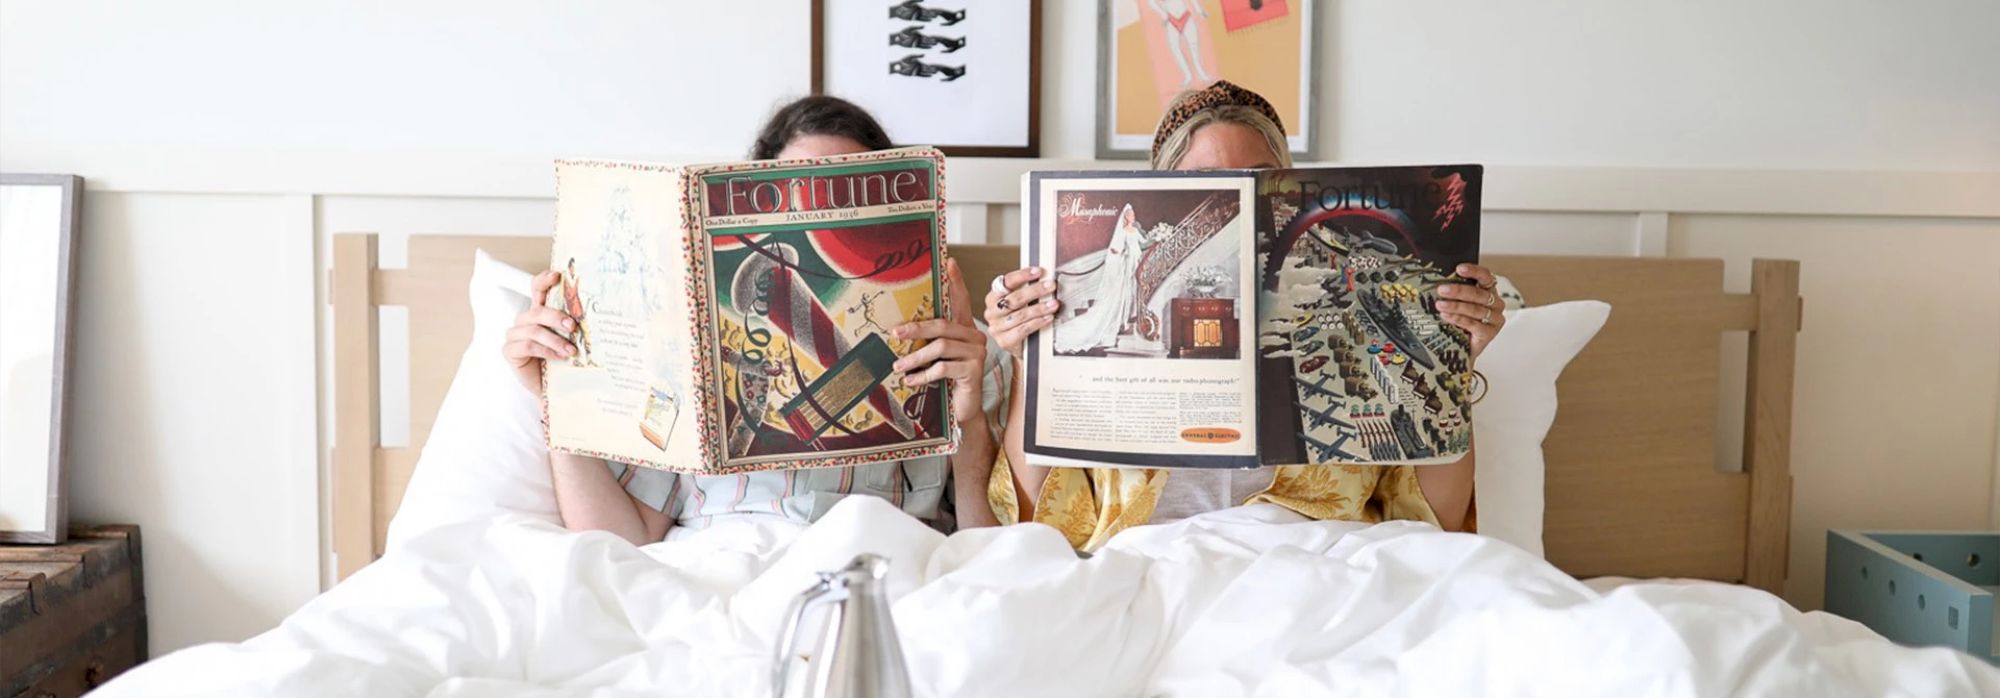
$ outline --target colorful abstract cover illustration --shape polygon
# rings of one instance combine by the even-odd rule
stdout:
[[[668,470],[708,473],[846,465],[948,453],[956,446],[944,382],[905,387],[892,366],[896,358],[923,346],[887,334],[896,325],[939,316],[943,251],[942,157],[929,149],[906,149],[815,160],[673,167],[591,162],[559,162],[556,254],[565,278],[546,301],[578,318],[576,358],[550,363],[544,379],[551,448]]]
[[[1451,273],[1460,262],[1477,262],[1481,168],[1471,165],[1182,173],[1154,172],[1029,173],[1024,182],[1024,264],[1055,269],[1061,310],[1049,330],[1031,337],[1027,354],[1026,452],[1035,464],[1206,468],[1311,463],[1433,464],[1457,461],[1469,448],[1469,349],[1466,334],[1441,320],[1435,308],[1437,286],[1462,281]]]

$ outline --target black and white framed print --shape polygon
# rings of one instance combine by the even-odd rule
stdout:
[[[812,86],[815,93],[842,97],[872,112],[897,145],[933,145],[952,156],[1031,157],[1039,156],[1039,0],[814,0],[812,7]]]

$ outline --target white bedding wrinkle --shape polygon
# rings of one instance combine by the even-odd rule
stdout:
[[[1300,695],[1909,696],[2000,695],[2000,671],[1960,652],[1896,647],[1857,624],[1820,613],[1801,614],[1766,592],[1730,585],[1634,582],[1595,590],[1512,545],[1406,521],[1375,525],[1309,521],[1265,504],[1127,531],[1091,558],[1079,559],[1053,529],[1038,525],[969,531],[945,538],[884,502],[855,497],[808,529],[773,517],[748,520],[638,549],[602,533],[573,534],[529,515],[469,520],[423,531],[290,617],[280,627],[244,643],[200,645],[139,666],[94,696],[763,696],[778,621],[793,594],[862,551],[892,559],[890,593],[915,687],[934,696],[1281,696]]]

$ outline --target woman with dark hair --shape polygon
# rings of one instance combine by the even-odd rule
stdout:
[[[749,157],[756,160],[785,159],[846,154],[888,149],[894,146],[884,130],[872,116],[858,106],[837,97],[815,95],[795,100],[776,111],[759,132]]]
[[[957,263],[947,259],[944,270],[956,317],[906,324],[889,330],[900,340],[929,340],[927,346],[897,360],[894,369],[913,385],[939,380],[953,380],[951,414],[964,435],[955,455],[847,467],[771,471],[725,475],[678,474],[569,454],[551,453],[551,466],[558,506],[564,525],[573,530],[606,530],[639,545],[662,540],[671,528],[700,529],[725,521],[772,515],[809,524],[847,495],[877,495],[941,530],[995,524],[986,494],[999,426],[988,417],[1001,415],[1009,380],[1003,355],[975,325]],[[875,119],[856,105],[834,97],[811,96],[780,107],[760,131],[750,154],[755,159],[790,159],[834,156],[889,148],[893,144]],[[571,357],[577,349],[564,339],[575,321],[558,309],[537,306],[521,314],[502,351],[528,391],[539,391],[542,361]],[[551,270],[534,277],[534,298],[544,297],[561,275]]]

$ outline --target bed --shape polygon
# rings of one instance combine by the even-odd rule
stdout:
[[[1574,576],[1676,577],[1741,583],[1776,593],[1785,578],[1790,517],[1789,449],[1794,348],[1801,307],[1797,262],[1759,259],[1754,266],[1750,294],[1724,293],[1722,260],[1594,257],[1494,256],[1489,266],[1513,280],[1537,305],[1579,298],[1605,300],[1619,310],[1561,376],[1562,409],[1545,443],[1548,499],[1544,535],[1549,560]],[[377,306],[407,306],[413,332],[410,347],[410,443],[422,444],[472,330],[463,295],[476,248],[523,269],[546,266],[548,242],[541,238],[412,236],[406,269],[379,269],[374,235],[337,235],[333,275],[335,334],[334,546],[342,578],[379,556],[420,448],[379,446]],[[1748,331],[1752,355],[1745,405],[1743,472],[1723,472],[1714,464],[1722,332]],[[952,247],[973,289],[985,288],[992,277],[1019,266],[1016,246],[961,245]]]
[[[2000,692],[2000,672],[1960,652],[1899,648],[1848,620],[1795,610],[1773,595],[1785,579],[1791,482],[1788,465],[1795,338],[1801,316],[1797,262],[1757,260],[1749,294],[1723,292],[1721,260],[1505,256],[1487,260],[1537,304],[1598,298],[1618,310],[1560,376],[1561,408],[1545,437],[1545,559],[1484,536],[1444,533],[1423,524],[1304,522],[1264,504],[1126,532],[1084,560],[1051,528],[1024,525],[941,536],[883,503],[853,497],[813,525],[731,525],[637,549],[604,533],[568,534],[546,510],[457,517],[419,525],[403,502],[420,460],[434,474],[444,442],[474,438],[464,423],[439,421],[441,405],[465,401],[465,365],[482,356],[465,303],[477,249],[525,270],[545,266],[544,238],[412,236],[406,269],[380,268],[374,234],[341,234],[333,245],[334,381],[333,538],[342,583],[252,641],[190,648],[141,667],[106,688],[104,695],[764,695],[771,643],[786,601],[815,577],[862,550],[891,557],[895,617],[921,695],[1938,695]],[[381,446],[379,306],[409,308],[410,440],[430,449]],[[1715,467],[1723,332],[1749,332],[1742,472]],[[972,289],[1016,264],[1012,246],[954,246]]]

